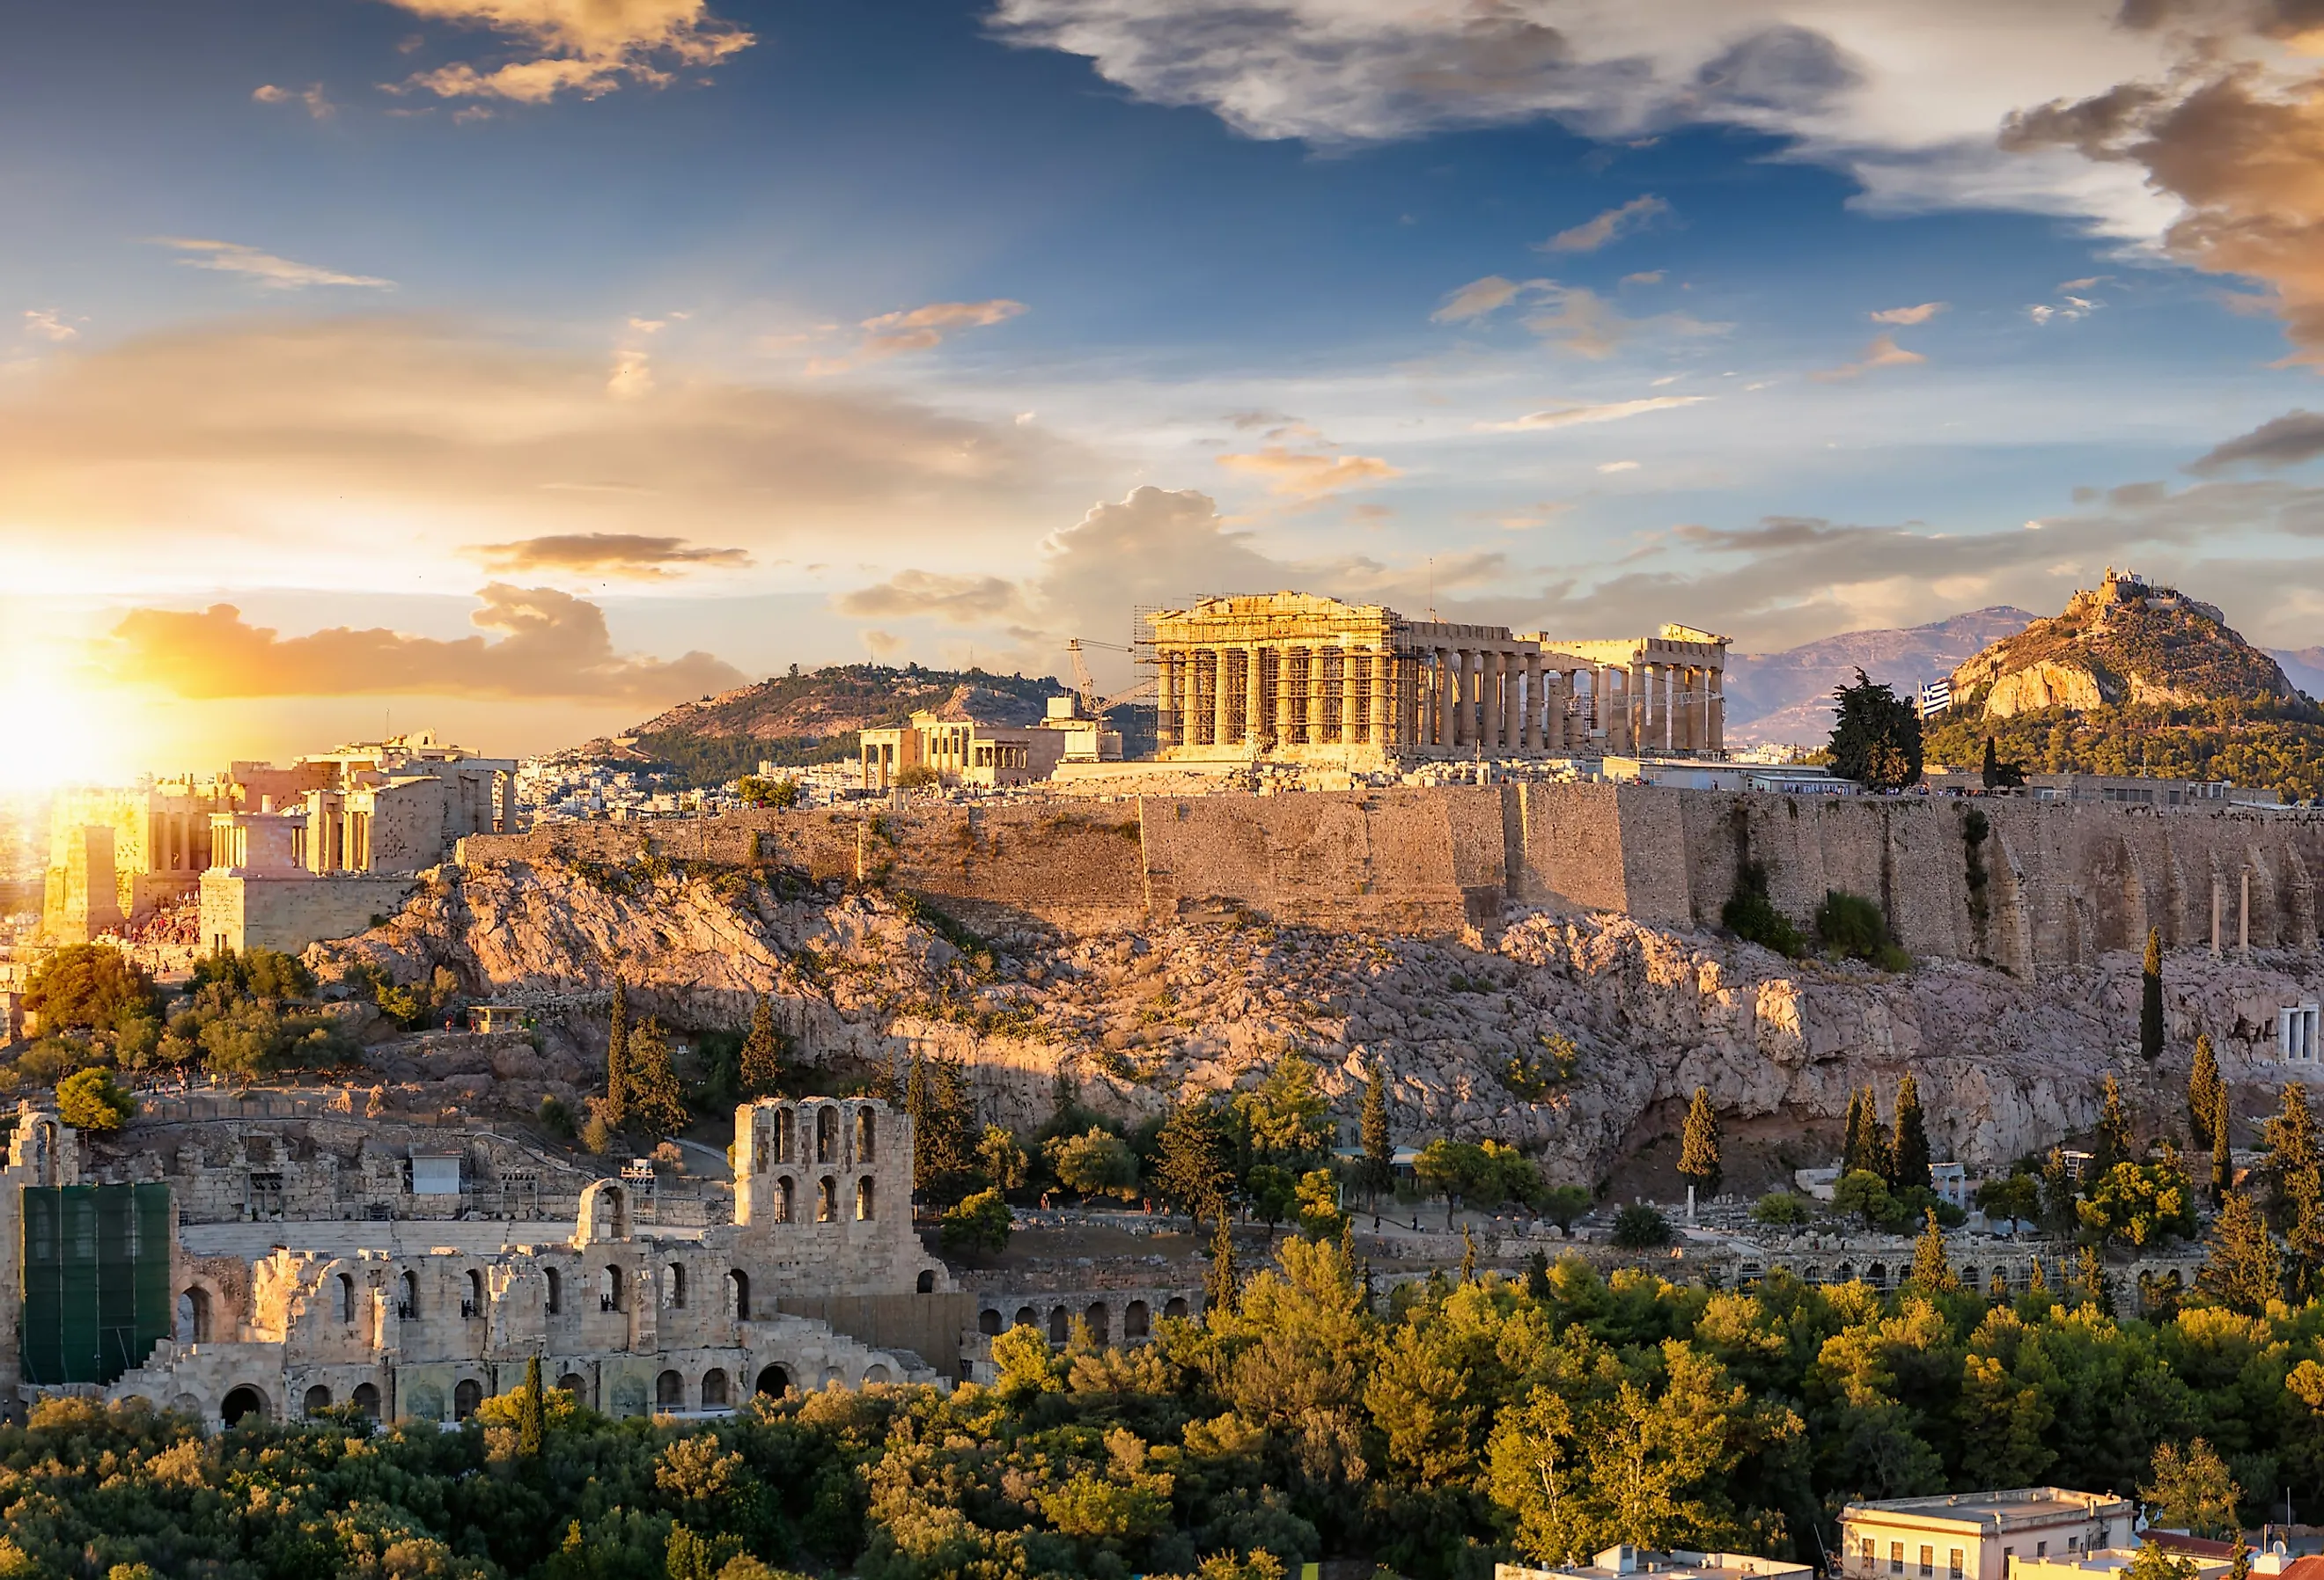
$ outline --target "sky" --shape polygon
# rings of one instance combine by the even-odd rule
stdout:
[[[563,746],[786,667],[866,661],[1058,673],[1067,638],[1126,644],[1139,606],[1290,587],[1582,638],[1685,622],[1757,651],[2002,603],[2049,613],[2113,563],[2187,587],[2269,646],[2316,644],[2324,611],[2324,3],[2301,0],[91,0],[0,11],[0,699],[17,725],[0,785],[216,767],[425,726],[494,753]],[[1098,646],[1100,679],[1126,685],[1127,659]]]

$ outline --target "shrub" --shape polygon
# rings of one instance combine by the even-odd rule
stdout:
[[[1811,1221],[1812,1210],[1810,1202],[1797,1194],[1778,1190],[1762,1197],[1753,1206],[1751,1215],[1755,1222],[1774,1226],[1801,1226]]]
[[[937,787],[942,782],[937,771],[926,763],[915,763],[905,766],[898,772],[893,781],[897,788],[910,790]]]
[[[1658,1209],[1649,1204],[1634,1203],[1622,1207],[1616,1215],[1612,1229],[1612,1243],[1626,1249],[1646,1249],[1667,1245],[1673,1237],[1669,1222]]]
[[[1570,1234],[1574,1222],[1590,1208],[1591,1197],[1588,1189],[1581,1186],[1564,1185],[1552,1187],[1543,1193],[1538,1210],[1542,1216],[1555,1224],[1562,1231]]]
[[[57,1086],[58,1115],[67,1124],[84,1131],[108,1132],[120,1130],[135,1110],[134,1099],[114,1083],[109,1070],[89,1067],[69,1076]]]
[[[1746,862],[1738,872],[1736,891],[1721,909],[1721,924],[1739,938],[1789,957],[1796,957],[1805,952],[1805,943],[1797,929],[1775,906],[1767,892],[1766,868],[1757,862]]]
[[[1006,1249],[1013,1228],[1013,1215],[1000,1189],[990,1188],[969,1196],[943,1214],[939,1224],[939,1242],[945,1252],[969,1255],[1001,1252]]]
[[[1827,951],[1838,957],[1863,960],[1893,971],[1909,968],[1910,957],[1890,939],[1881,908],[1868,898],[1837,890],[1829,892],[1814,915],[1815,932]]]

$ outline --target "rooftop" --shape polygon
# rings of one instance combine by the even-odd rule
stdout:
[[[1599,1551],[1591,1563],[1540,1569],[1497,1564],[1494,1580],[1545,1580],[1547,1576],[1585,1577],[1589,1580],[1613,1580],[1618,1576],[1650,1574],[1682,1580],[1807,1580],[1812,1572],[1809,1566],[1751,1555],[1682,1550],[1659,1551],[1620,1546]]]
[[[2129,1504],[2111,1493],[2095,1493],[2055,1487],[2037,1487],[1889,1500],[1851,1502],[1842,1511],[1842,1520],[1886,1514],[1932,1520],[1950,1520],[2006,1527],[2056,1522],[2088,1516],[2098,1511],[2127,1508]]]

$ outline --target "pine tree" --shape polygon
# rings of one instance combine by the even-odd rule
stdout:
[[[2108,1072],[2103,1084],[2101,1113],[2096,1133],[2091,1160],[2083,1182],[2086,1189],[2096,1186],[2117,1164],[2131,1160],[2130,1123],[2116,1076]]]
[[[2163,949],[2159,929],[2150,927],[2143,967],[2140,1036],[2142,1055],[2151,1063],[2160,1058],[2164,1046],[2164,1016],[2162,975]]]
[[[1222,1210],[1218,1215],[1213,1242],[1211,1264],[1205,1273],[1204,1287],[1206,1312],[1232,1312],[1237,1308],[1239,1298],[1239,1282],[1228,1216]]]
[[[627,1079],[629,1120],[650,1133],[668,1135],[684,1130],[689,1119],[679,1083],[671,1064],[668,1039],[657,1019],[648,1017],[630,1040]]]
[[[1916,1243],[1910,1279],[1912,1286],[1928,1295],[1956,1292],[1961,1288],[1959,1279],[1950,1265],[1942,1230],[1933,1208],[1925,1209],[1925,1225]]]
[[[1678,1170],[1702,1197],[1715,1195],[1722,1179],[1721,1141],[1718,1117],[1706,1086],[1697,1086],[1684,1123]]]
[[[2264,1316],[2268,1302],[2282,1295],[2282,1262],[2273,1238],[2255,1201],[2246,1192],[2230,1192],[2224,1199],[2208,1238],[2206,1261],[2196,1275],[2196,1288],[2218,1305],[2247,1317]]]
[[[545,1433],[545,1411],[540,1359],[537,1354],[528,1360],[524,1383],[516,1401],[516,1455],[521,1458],[537,1458],[543,1451]]]
[[[1931,1151],[1923,1109],[1918,1100],[1916,1080],[1909,1072],[1901,1078],[1897,1090],[1889,1182],[1893,1191],[1932,1188]]]
[[[746,1101],[779,1095],[784,1076],[782,1036],[775,1027],[771,1005],[767,996],[761,994],[755,1003],[749,1033],[740,1052],[739,1072],[742,1095]]]
[[[1872,791],[1904,789],[1921,779],[1923,764],[1923,727],[1915,704],[1897,698],[1888,685],[1871,682],[1860,668],[1855,671],[1856,684],[1835,688],[1835,723],[1829,744],[1831,772],[1837,777],[1852,780]]]
[[[1227,1193],[1233,1178],[1227,1158],[1228,1145],[1221,1116],[1211,1100],[1198,1096],[1172,1109],[1157,1138],[1157,1183],[1165,1199],[1185,1211],[1196,1221],[1215,1212],[1223,1216]]]
[[[2211,1148],[2215,1112],[2223,1095],[2224,1084],[2208,1032],[2199,1033],[2195,1046],[2189,1087],[2189,1112],[2191,1136],[2198,1150]]]
[[[606,1123],[616,1132],[627,1127],[630,1113],[631,1086],[628,1066],[628,1026],[625,985],[617,974],[613,985],[611,1004],[606,1069],[606,1095],[604,1114]]]
[[[2290,1082],[2283,1087],[2282,1109],[2268,1126],[2269,1160],[2277,1220],[2282,1228],[2292,1261],[2292,1283],[2294,1295],[2305,1295],[2311,1276],[2324,1264],[2324,1155],[2320,1155],[2316,1128],[2303,1086]]]
[[[1393,1184],[1394,1146],[1385,1072],[1380,1061],[1375,1059],[1369,1069],[1360,1117],[1360,1135],[1363,1150],[1362,1182],[1376,1212],[1379,1196]]]
[[[2080,1249],[2075,1286],[2081,1301],[2096,1307],[2106,1315],[2113,1316],[2114,1307],[2111,1291],[2104,1277],[2099,1252],[2095,1246],[2085,1245]]]

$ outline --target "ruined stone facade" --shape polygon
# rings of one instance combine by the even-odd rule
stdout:
[[[1676,625],[1638,640],[1570,642],[1493,626],[1409,619],[1388,608],[1288,592],[1212,598],[1152,616],[1160,756],[1168,761],[1215,761],[1268,754],[1378,762],[1406,758],[1554,756],[1639,750],[1704,754],[1723,750],[1723,675],[1727,638]]]
[[[228,1422],[254,1410],[281,1418],[346,1403],[389,1419],[456,1419],[521,1382],[528,1360],[540,1357],[546,1380],[615,1415],[733,1408],[753,1391],[936,1379],[955,1373],[975,1308],[917,1239],[910,1210],[910,1121],[876,1100],[765,1100],[737,1108],[735,1220],[690,1229],[647,1221],[633,1183],[608,1178],[586,1185],[569,1220],[508,1215],[490,1223],[371,1224],[351,1214],[266,1215],[263,1250],[230,1224],[180,1227],[170,1259],[178,1331],[103,1391]],[[23,1280],[16,1259],[23,1186],[80,1183],[82,1152],[74,1132],[30,1109],[21,1111],[0,1192],[0,1379],[14,1384]],[[869,1344],[814,1314],[844,1298],[935,1353]]]

